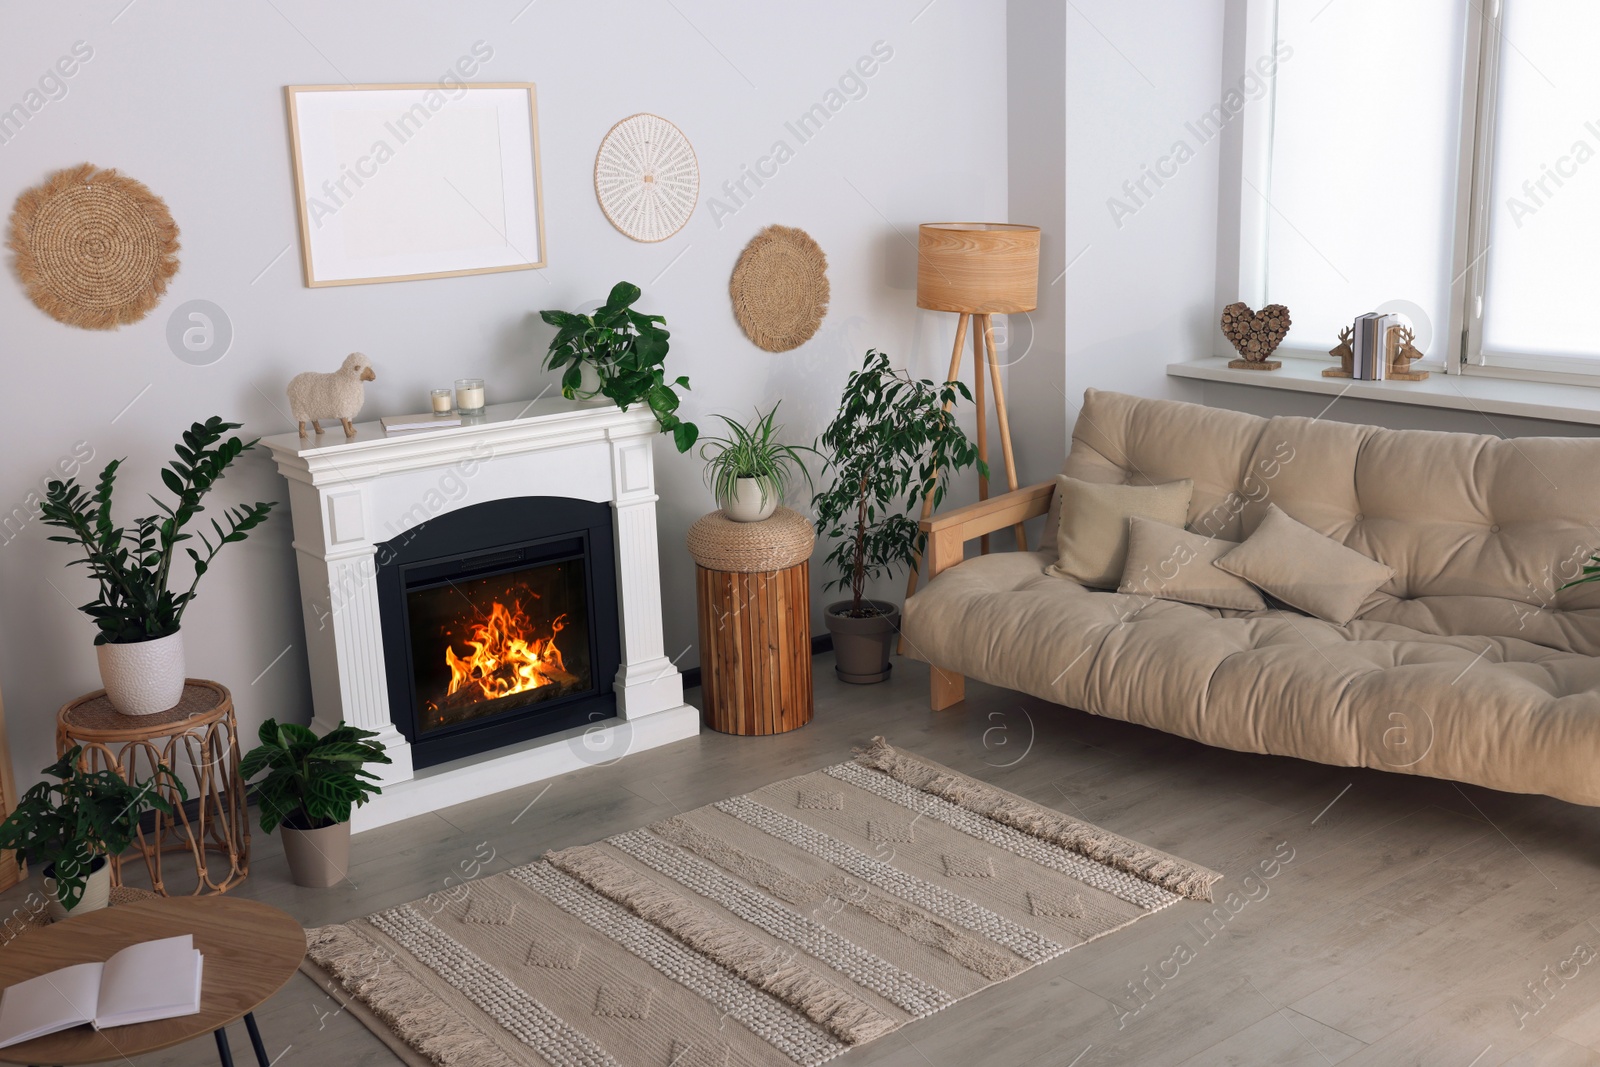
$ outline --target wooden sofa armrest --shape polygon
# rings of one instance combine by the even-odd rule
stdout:
[[[930,579],[964,560],[964,546],[967,541],[1047,513],[1056,484],[1053,480],[1025,487],[922,520],[918,528],[927,535],[926,572]],[[960,702],[964,695],[964,677],[930,663],[931,708],[937,712]]]
[[[1021,488],[973,504],[949,510],[921,521],[920,528],[927,536],[928,576],[932,577],[963,560],[965,542],[989,533],[1019,524],[1027,519],[1047,513],[1057,483],[1053,480]]]

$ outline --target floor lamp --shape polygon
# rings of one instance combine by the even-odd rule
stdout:
[[[976,441],[980,459],[988,460],[986,385],[992,389],[1008,488],[1014,490],[1018,485],[1000,369],[994,341],[991,315],[1033,311],[1037,304],[1040,229],[1036,226],[1002,223],[929,223],[919,226],[917,304],[920,308],[959,313],[957,330],[947,381],[959,380],[966,337],[971,328],[974,363],[974,398],[976,409]],[[917,590],[921,556],[913,561],[906,593],[908,598]],[[1020,523],[1013,528],[1019,549],[1026,550],[1026,534]],[[989,478],[979,475],[979,498],[988,499]],[[924,497],[922,519],[932,515],[932,495]],[[981,538],[981,551],[988,552],[989,537]]]

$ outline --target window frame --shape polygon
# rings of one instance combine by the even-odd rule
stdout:
[[[1482,344],[1493,200],[1494,133],[1503,39],[1501,32],[1502,0],[1470,0],[1463,63],[1455,210],[1451,254],[1452,270],[1447,321],[1436,333],[1435,350],[1423,364],[1450,374],[1519,379],[1600,387],[1600,356],[1580,358],[1486,352]],[[1249,110],[1241,116],[1237,246],[1238,297],[1258,306],[1265,298],[1267,269],[1265,236],[1271,209],[1270,171],[1277,86],[1274,78],[1263,108]],[[1245,0],[1246,55],[1270,51],[1276,38],[1278,0]],[[1324,350],[1287,343],[1279,350],[1288,355],[1332,360]]]

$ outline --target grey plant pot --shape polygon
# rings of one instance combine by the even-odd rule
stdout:
[[[284,850],[293,880],[296,885],[309,888],[328,888],[344,880],[348,874],[350,849],[350,824],[346,822],[322,828],[309,830],[297,830],[280,824]]]
[[[893,604],[871,600],[863,602],[878,610],[880,614],[864,618],[854,618],[847,614],[852,601],[844,600],[827,605],[824,614],[825,624],[832,635],[836,664],[836,675],[842,681],[853,684],[870,684],[887,680],[892,668],[890,656],[899,627],[899,610]]]

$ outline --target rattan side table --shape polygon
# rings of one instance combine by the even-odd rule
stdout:
[[[125,716],[114,709],[102,690],[79,698],[60,708],[57,727],[57,755],[63,755],[75,745],[83,746],[79,764],[89,771],[112,769],[126,780],[146,780],[162,762],[184,782],[189,791],[189,805],[183,805],[169,785],[161,794],[175,805],[172,817],[153,811],[154,829],[140,829],[134,848],[143,856],[154,891],[167,896],[162,862],[163,854],[187,853],[195,866],[196,883],[191,893],[226,892],[248,874],[249,827],[245,788],[239,777],[240,750],[230,690],[217,682],[188,678],[181,700],[173,709],[149,716]],[[122,885],[122,864],[132,853],[111,859],[113,885]],[[212,856],[225,860],[213,869]]]
[[[815,541],[815,531],[806,517],[780,506],[770,518],[755,522],[734,522],[720,510],[700,518],[690,529],[686,545],[695,560],[702,686],[706,725],[720,732],[744,735],[772,735],[796,729],[810,722],[813,715],[808,563]]]

